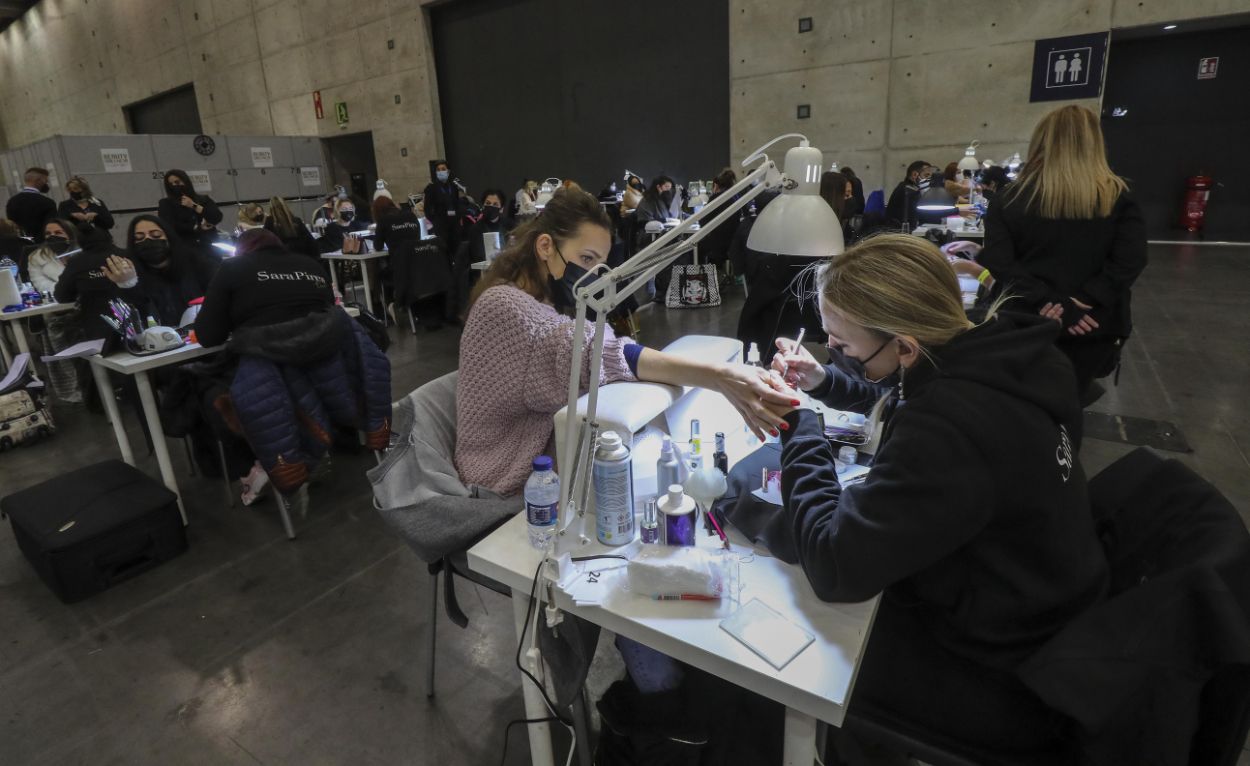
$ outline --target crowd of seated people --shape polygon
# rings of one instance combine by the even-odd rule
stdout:
[[[1022,752],[1051,745],[1058,719],[1014,674],[1022,660],[1107,596],[1109,578],[1080,469],[1053,456],[1080,448],[1083,398],[1095,379],[1111,372],[1131,331],[1131,287],[1147,262],[1144,225],[1126,184],[1107,165],[1097,116],[1084,107],[1066,106],[1040,121],[1017,178],[994,166],[969,178],[946,164],[940,182],[956,198],[984,198],[985,244],[939,248],[907,231],[937,166],[917,159],[878,210],[870,210],[861,179],[849,168],[821,174],[820,195],[842,227],[845,251],[832,259],[753,252],[747,244],[756,219],[777,197],[769,192],[704,233],[703,261],[743,279],[748,290],[736,330],[744,345],[757,345],[768,368],[696,363],[648,348],[623,332],[607,331],[600,382],[647,381],[707,388],[725,395],[757,437],[776,436],[789,547],[775,554],[801,568],[816,596],[828,601],[861,601],[885,593],[855,691],[862,703],[901,712],[966,740]],[[306,507],[309,478],[331,449],[358,432],[371,450],[390,446],[391,377],[385,350],[338,305],[325,255],[355,252],[365,242],[389,254],[390,266],[375,275],[429,330],[460,321],[454,464],[461,481],[507,498],[520,494],[535,458],[551,448],[554,414],[566,404],[573,348],[589,349],[592,337],[576,337],[570,314],[578,279],[647,245],[649,231],[691,212],[672,177],[628,177],[618,206],[614,183],[595,198],[570,181],[537,208],[537,186],[528,179],[514,195],[486,186],[475,198],[441,160],[419,200],[405,205],[380,192],[367,207],[342,191],[329,196],[313,215],[314,233],[281,198],[240,206],[231,248],[216,248],[221,210],[178,169],[166,172],[158,213],[131,218],[120,246],[111,240],[112,216],[82,178],[71,179],[71,198],[48,208],[46,176],[32,170],[0,228],[0,248],[23,232],[37,242],[21,249],[23,275],[80,311],[48,329],[53,349],[83,337],[118,340],[105,320],[110,300],[126,300],[159,324],[192,328],[199,343],[226,349],[212,369],[202,370],[185,399],[203,418],[198,435],[217,443],[247,505],[270,483],[296,507]],[[839,409],[878,413],[886,435],[874,448],[876,465],[862,484],[841,490],[832,453],[813,413],[799,408],[799,391]],[[666,699],[698,672],[626,639],[617,639],[628,671],[632,705],[642,709]],[[52,367],[50,380],[67,401],[84,386],[74,367]],[[708,204],[733,191],[739,178],[728,168],[715,175]],[[966,311],[956,275],[972,277],[982,286],[976,308]],[[792,339],[800,328],[827,347],[819,360]],[[795,285],[803,275],[811,279],[806,305]],[[930,688],[916,688],[914,677],[936,678]],[[914,514],[918,496],[935,512]]]

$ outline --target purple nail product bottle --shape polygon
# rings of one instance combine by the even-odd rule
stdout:
[[[657,506],[663,521],[661,525],[663,543],[672,546],[693,546],[695,543],[697,512],[695,501],[684,493],[681,485],[673,484],[668,489],[668,493],[660,499]]]

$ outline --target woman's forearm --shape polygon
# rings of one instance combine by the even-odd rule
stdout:
[[[777,434],[779,430],[789,427],[783,422],[784,414],[801,403],[792,392],[772,379],[765,371],[735,364],[698,362],[650,349],[643,349],[638,361],[637,376],[640,380],[703,388],[720,392],[738,412],[755,434],[762,438],[765,433]]]
[[[643,381],[664,383],[674,385],[710,388],[717,388],[719,365],[693,361],[671,354],[644,347],[638,360],[637,369],[637,377]]]

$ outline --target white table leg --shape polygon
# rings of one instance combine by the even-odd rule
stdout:
[[[337,295],[342,295],[337,277],[337,262],[332,259],[326,261],[329,268],[333,289]]]
[[[5,370],[9,369],[12,365],[13,361],[13,356],[5,339],[3,331],[3,325],[0,325],[0,355],[3,359]]]
[[[184,504],[180,495],[163,431],[155,398],[148,373],[144,370],[135,374],[141,402],[152,440],[163,482],[165,486],[175,493],[184,524],[188,525],[188,519]]]
[[[364,285],[364,289],[366,309],[372,313],[374,310],[372,299],[370,283],[370,260],[361,261],[362,280]]]
[[[11,324],[15,337],[19,353],[30,353],[30,348],[22,326],[22,319],[11,322]],[[34,360],[32,356],[31,362],[33,371]]]
[[[123,460],[131,466],[135,465],[134,455],[119,411],[107,370],[99,364],[91,363],[90,365],[103,406],[112,426]]]
[[[550,725],[546,723],[527,725],[532,766],[554,766],[554,759],[551,736]],[[550,717],[550,712],[546,706],[541,693],[525,675],[519,673],[525,705],[526,717],[532,719]],[[528,593],[514,592],[512,602],[518,639],[527,634],[526,615],[529,599]],[[529,667],[530,672],[541,682],[544,678],[541,667]],[[523,652],[522,663],[529,661]],[[529,638],[525,642],[528,647]]]
[[[815,718],[787,707],[785,717],[783,766],[813,766],[816,755],[816,738],[817,722]]]
[[[41,380],[38,373],[38,369],[35,363],[36,357],[31,352],[30,346],[23,327],[23,320],[18,320],[11,322],[19,352],[20,353],[30,354],[30,364],[29,368],[34,380]]]

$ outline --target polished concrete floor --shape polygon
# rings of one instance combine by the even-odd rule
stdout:
[[[299,540],[287,542],[271,499],[251,508],[225,507],[219,482],[189,477],[184,456],[175,449],[175,462],[191,516],[189,553],[83,603],[65,607],[38,580],[7,533],[0,538],[0,764],[498,764],[506,723],[524,714],[511,661],[515,642],[509,604],[495,593],[461,586],[461,601],[472,622],[465,630],[439,619],[437,697],[426,700],[421,656],[429,629],[429,586],[425,568],[373,511],[364,472],[373,461],[369,455],[337,456],[331,472],[313,486],[310,515],[296,522]],[[1126,350],[1122,380],[1092,409],[1173,422],[1193,446],[1193,454],[1177,455],[1220,488],[1250,521],[1250,386],[1250,248],[1155,247],[1134,296],[1137,333]],[[60,431],[48,442],[0,455],[0,492],[5,494],[118,453],[108,424],[78,408],[56,408]],[[456,367],[457,330],[414,335],[391,330],[395,397]],[[722,309],[687,312],[657,310],[646,314],[643,340],[655,346],[692,332],[733,335],[740,297],[731,295]],[[1081,456],[1091,474],[1130,450],[1130,444],[1088,440]],[[514,730],[505,764],[528,762],[525,735]],[[143,444],[137,423],[131,423],[132,443]],[[155,475],[154,458],[141,465]],[[609,665],[599,679],[619,671]]]

